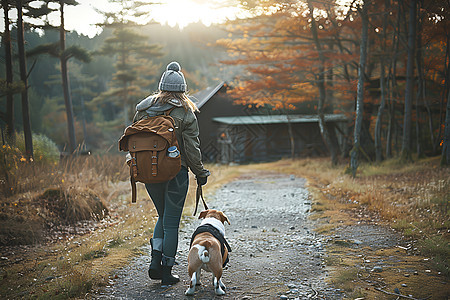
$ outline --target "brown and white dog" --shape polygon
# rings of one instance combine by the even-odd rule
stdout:
[[[188,258],[188,270],[190,278],[190,287],[186,290],[185,295],[194,295],[196,285],[200,285],[200,274],[202,269],[213,274],[213,282],[216,295],[224,295],[225,293],[224,289],[226,288],[221,279],[223,271],[223,266],[227,261],[229,247],[224,238],[225,234],[224,222],[230,223],[227,217],[223,212],[211,209],[200,212],[199,219],[204,219],[196,231],[191,241],[191,246]],[[224,241],[225,241],[226,247],[222,246],[220,240],[211,233],[204,230],[213,227],[215,227],[211,230],[216,234],[222,234],[218,237]]]

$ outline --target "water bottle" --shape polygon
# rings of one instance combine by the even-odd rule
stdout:
[[[126,156],[126,162],[129,166],[131,164],[132,158],[131,154],[129,153],[127,153]]]
[[[176,158],[177,157],[181,154],[180,153],[176,146],[172,146],[168,148],[168,157]]]

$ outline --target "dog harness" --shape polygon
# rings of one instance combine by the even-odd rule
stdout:
[[[204,224],[197,227],[197,228],[193,234],[190,243],[190,248],[196,235],[201,233],[208,232],[214,236],[220,242],[221,246],[221,250],[222,258],[225,252],[225,247],[227,248],[228,252],[231,252],[231,248],[225,239],[223,235],[217,228],[210,224]],[[228,254],[224,263],[223,262],[223,266],[224,268],[229,261]]]

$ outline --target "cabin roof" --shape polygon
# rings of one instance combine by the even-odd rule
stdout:
[[[229,125],[246,125],[269,124],[277,124],[288,123],[288,116],[291,123],[313,123],[319,121],[318,115],[254,115],[252,116],[243,116],[221,117],[217,117],[213,118],[213,121],[219,123]],[[348,117],[343,114],[325,114],[325,122],[339,122],[348,121]]]
[[[192,99],[196,104],[199,109],[211,99],[226,83],[223,81],[221,82],[215,86],[207,87],[207,88],[196,93],[192,95],[191,96]]]

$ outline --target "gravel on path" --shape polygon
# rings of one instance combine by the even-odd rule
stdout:
[[[241,176],[236,180],[223,186],[214,194],[206,198],[210,208],[221,210],[229,217],[231,225],[225,224],[227,240],[231,247],[230,262],[224,271],[222,280],[227,287],[225,296],[215,296],[212,284],[212,274],[202,271],[202,285],[197,288],[194,297],[183,296],[189,281],[187,270],[187,257],[191,235],[200,222],[195,216],[184,216],[180,230],[177,260],[178,264],[174,268],[174,273],[180,276],[181,282],[170,287],[162,288],[159,281],[150,280],[147,274],[151,249],[149,244],[143,246],[142,251],[146,254],[136,258],[127,266],[119,270],[106,288],[92,297],[98,299],[281,299],[341,299],[343,295],[342,291],[334,288],[326,282],[327,274],[324,261],[324,238],[314,233],[314,222],[308,218],[311,205],[310,197],[305,185],[305,179],[287,175],[259,172]]]

